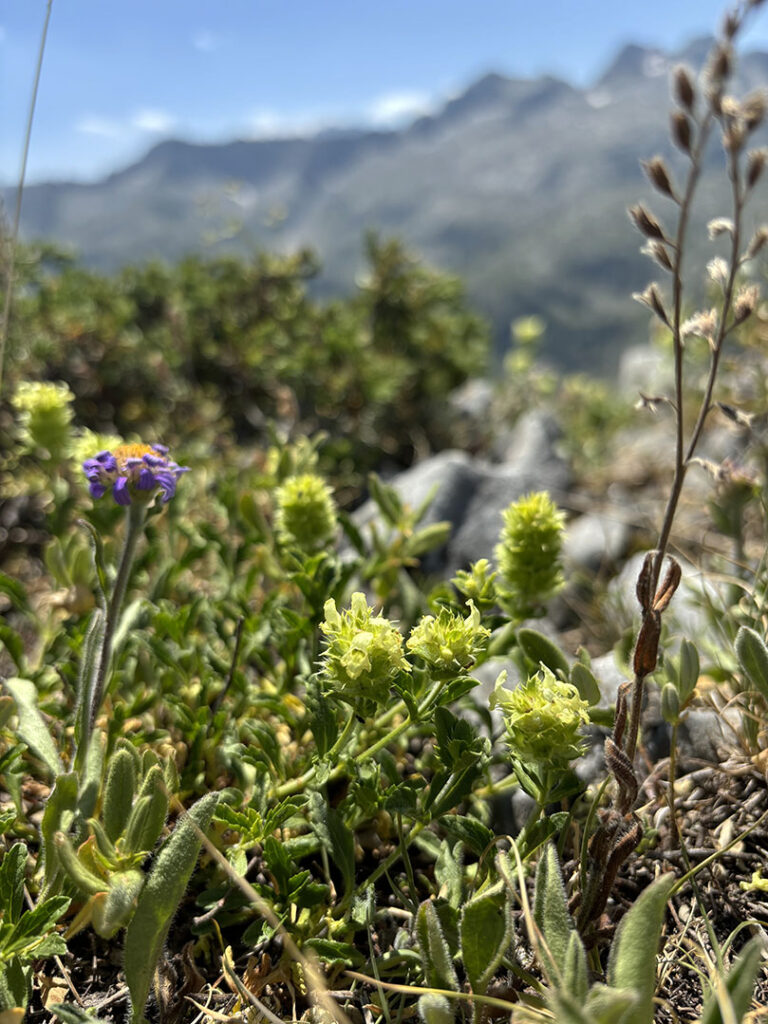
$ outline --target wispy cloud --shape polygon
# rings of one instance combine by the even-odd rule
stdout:
[[[222,40],[221,36],[208,30],[203,29],[194,33],[191,39],[192,45],[196,50],[205,53],[213,52],[221,46]]]
[[[134,128],[144,132],[161,134],[169,132],[175,124],[175,120],[171,115],[164,111],[157,109],[145,109],[136,112],[131,118],[130,124]]]
[[[85,115],[78,120],[75,126],[76,130],[81,133],[106,138],[115,138],[119,136],[123,130],[119,122],[113,119],[95,115]]]
[[[433,108],[433,101],[429,95],[423,92],[403,90],[382,94],[373,101],[368,110],[368,116],[373,123],[379,125],[395,125],[427,113]]]

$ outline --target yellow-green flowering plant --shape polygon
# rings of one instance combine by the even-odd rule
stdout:
[[[534,827],[547,804],[569,795],[574,789],[574,780],[569,770],[570,764],[585,752],[585,744],[580,729],[589,722],[588,704],[574,685],[560,679],[545,665],[511,691],[504,687],[505,675],[499,678],[489,704],[501,710],[513,769],[522,787],[536,803],[519,839],[519,845],[526,854],[532,851],[527,848]],[[543,833],[538,840],[548,837]]]
[[[556,506],[547,492],[533,492],[512,503],[503,513],[504,525],[495,552],[501,578],[497,588],[501,605],[515,618],[522,619],[537,613],[546,602],[563,587],[564,580],[562,570],[561,556],[565,519],[564,515]]]
[[[275,525],[277,537],[282,545],[296,547],[307,553],[312,553],[332,544],[338,527],[335,505],[330,487],[318,474],[304,473],[287,478],[277,489],[275,494],[276,506]]]
[[[380,705],[387,700],[393,683],[400,677],[411,672],[411,667],[405,657],[402,634],[388,618],[377,614],[368,606],[364,593],[357,592],[352,595],[349,609],[339,612],[333,598],[327,601],[324,608],[325,616],[320,628],[326,638],[326,648],[323,655],[322,676],[327,685],[343,700],[350,702],[363,699]]]
[[[72,403],[75,397],[67,384],[59,382],[34,382],[22,381],[18,386],[11,400],[19,416],[22,443],[32,453],[43,453],[46,457],[56,460],[64,456],[68,447],[73,416]]]
[[[464,618],[447,608],[441,608],[436,616],[424,615],[411,632],[406,645],[409,651],[418,656],[430,669],[433,675],[437,673],[448,675],[462,672],[472,666],[482,652],[491,632],[482,625],[480,613],[470,599],[468,615]]]
[[[452,581],[457,590],[470,600],[482,611],[490,609],[497,603],[498,597],[496,587],[498,572],[493,570],[490,561],[484,557],[471,564],[469,570],[458,570]]]

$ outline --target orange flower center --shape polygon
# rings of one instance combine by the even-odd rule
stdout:
[[[118,464],[119,470],[125,470],[127,459],[136,458],[141,459],[145,454],[159,455],[150,445],[137,443],[119,445],[113,450],[113,454]]]

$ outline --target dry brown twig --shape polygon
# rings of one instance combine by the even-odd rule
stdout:
[[[687,161],[685,180],[679,187],[663,158],[656,156],[642,165],[653,188],[677,208],[677,223],[672,233],[644,203],[631,207],[628,215],[647,242],[643,250],[671,280],[671,300],[666,300],[657,281],[635,296],[672,335],[674,366],[674,394],[662,400],[673,410],[675,429],[673,475],[655,550],[647,554],[635,588],[641,611],[641,623],[634,650],[632,683],[621,688],[617,700],[614,736],[606,741],[606,763],[617,784],[613,806],[601,812],[601,821],[590,843],[590,869],[579,912],[579,931],[588,932],[604,909],[620,867],[636,848],[643,834],[633,810],[639,789],[634,766],[646,679],[656,668],[663,616],[682,578],[679,564],[668,553],[674,521],[688,468],[693,462],[709,414],[717,405],[714,392],[724,344],[729,335],[752,315],[760,294],[755,286],[737,287],[737,275],[768,241],[768,227],[761,226],[744,246],[743,213],[768,160],[765,149],[747,150],[749,138],[766,117],[766,98],[756,92],[739,101],[725,93],[733,72],[733,44],[750,12],[765,0],[745,0],[724,19],[720,36],[713,48],[701,83],[697,83],[688,68],[680,66],[674,70],[672,83],[675,106],[670,121],[671,139]],[[720,128],[731,192],[731,216],[710,222],[710,236],[730,235],[729,258],[710,261],[709,276],[720,289],[719,306],[683,320],[684,292],[683,268],[692,210],[708,144],[715,127]],[[693,426],[686,432],[684,401],[684,346],[689,333],[705,338],[709,346],[709,367]],[[668,569],[660,585],[665,559]]]

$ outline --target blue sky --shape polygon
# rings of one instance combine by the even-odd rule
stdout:
[[[694,37],[710,33],[721,17],[724,0],[216,0],[54,0],[28,168],[28,181],[69,178],[92,180],[135,159],[161,138],[170,136],[209,141],[310,131],[329,125],[396,124],[440,102],[489,69],[524,78],[548,72],[582,85],[593,80],[627,41],[676,50]],[[16,176],[46,0],[0,0],[0,181],[11,182]],[[768,49],[768,6],[755,15],[744,41],[747,47]]]

